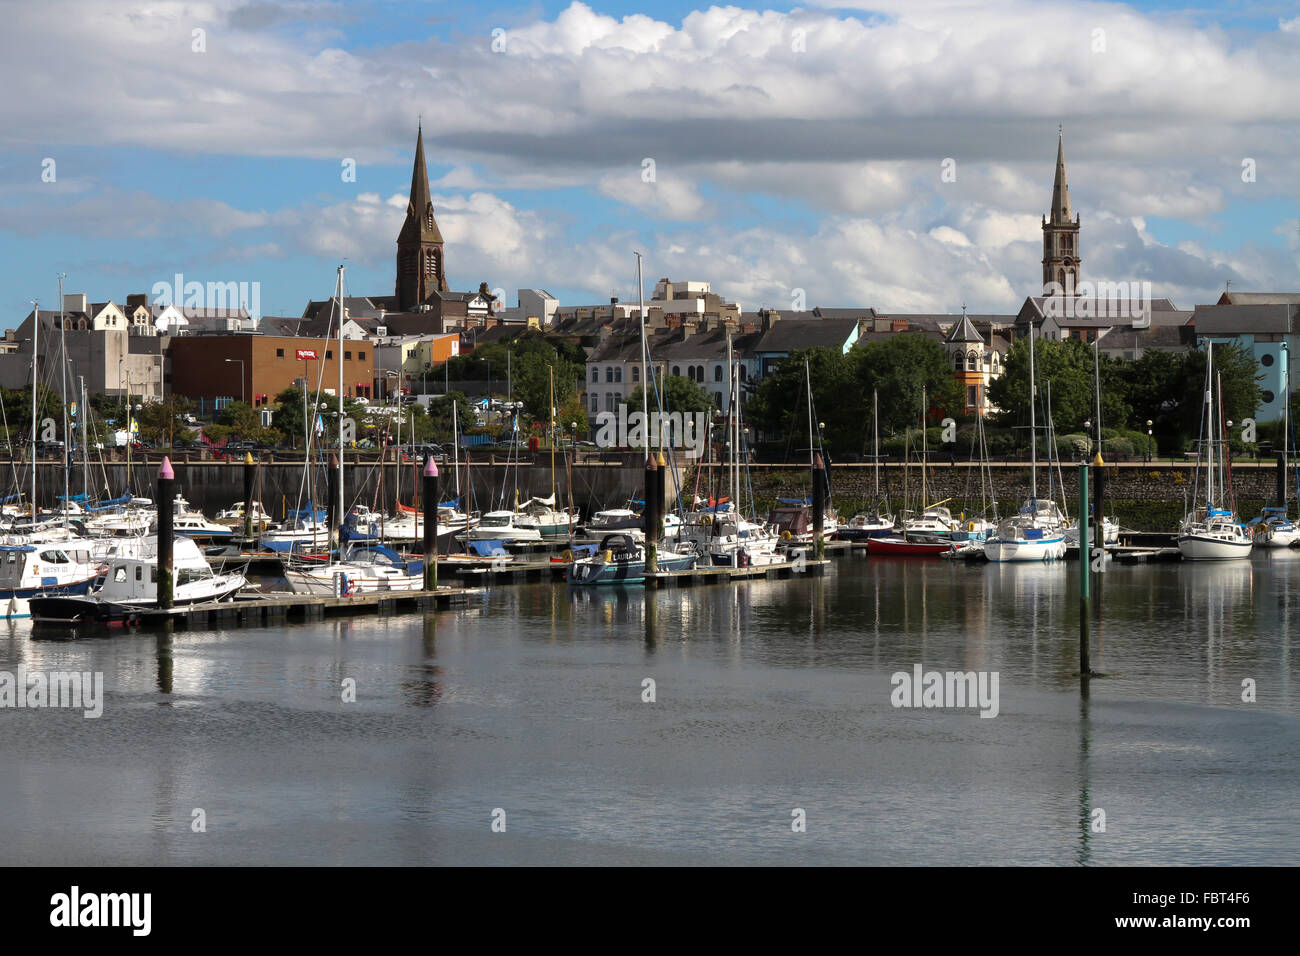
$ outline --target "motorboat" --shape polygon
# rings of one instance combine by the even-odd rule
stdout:
[[[35,545],[31,543],[0,545],[0,615],[11,620],[31,616],[30,601],[52,595],[65,596],[86,595],[105,568],[93,558],[89,541],[84,540]]]
[[[424,588],[424,559],[408,560],[393,549],[380,545],[363,545],[347,548],[339,560],[320,562],[291,555],[286,561],[284,574],[293,593],[345,597],[376,593],[420,591]]]
[[[566,574],[569,585],[579,586],[644,583],[646,556],[644,545],[625,533],[604,535],[592,556],[576,558],[569,564]],[[687,570],[695,566],[697,559],[694,553],[684,554],[661,546],[656,555],[658,571],[663,572]]]
[[[519,512],[504,510],[485,513],[477,527],[470,529],[467,533],[468,540],[490,540],[536,542],[542,540],[542,534],[536,526],[530,527],[519,524]]]
[[[31,599],[31,616],[36,624],[54,624],[105,623],[128,621],[141,611],[158,607],[158,545],[157,536],[143,540],[140,547],[109,559],[100,585],[84,593],[52,594]],[[241,572],[215,574],[195,542],[183,535],[173,539],[173,606],[182,606],[228,600],[246,585],[247,581]]]
[[[876,511],[860,512],[836,529],[836,537],[841,540],[857,541],[872,538],[888,537],[895,534],[895,520],[892,514]]]

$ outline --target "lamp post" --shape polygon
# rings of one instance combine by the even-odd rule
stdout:
[[[1085,435],[1086,435],[1090,432],[1092,423],[1090,419],[1084,421]],[[1087,461],[1087,451],[1081,451],[1082,459],[1080,460]]]
[[[226,358],[224,363],[236,363],[240,365],[241,399],[241,404],[246,404],[244,370],[244,360]]]
[[[1152,429],[1153,421],[1150,419],[1146,420],[1148,442],[1147,443],[1147,461],[1149,464],[1152,459]]]

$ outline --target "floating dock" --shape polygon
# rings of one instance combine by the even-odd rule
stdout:
[[[81,631],[108,631],[124,628],[165,628],[199,630],[227,627],[255,627],[287,622],[321,620],[328,616],[372,614],[378,616],[439,609],[468,603],[470,598],[482,593],[480,588],[440,587],[435,591],[394,591],[343,597],[307,595],[284,592],[243,592],[230,601],[200,603],[170,609],[142,608],[126,622],[76,624],[67,627]],[[42,625],[55,629],[60,625]]]

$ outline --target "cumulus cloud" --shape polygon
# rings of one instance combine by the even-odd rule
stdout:
[[[815,301],[903,308],[1011,308],[1039,279],[1040,217],[1049,203],[1056,123],[1065,122],[1072,197],[1084,220],[1084,270],[1093,278],[1126,278],[1141,270],[1163,280],[1182,305],[1213,293],[1230,271],[1236,285],[1295,287],[1295,249],[1250,243],[1230,254],[1188,245],[1161,246],[1145,231],[1145,216],[1209,224],[1239,201],[1297,200],[1300,171],[1294,131],[1300,118],[1300,18],[1278,20],[1278,30],[1244,34],[1119,4],[1045,0],[835,0],[788,12],[713,5],[672,22],[652,16],[611,17],[577,1],[549,18],[533,13],[505,23],[504,50],[495,53],[491,36],[442,38],[415,28],[397,42],[348,48],[328,28],[352,16],[344,4],[158,0],[49,0],[8,9],[3,49],[10,85],[0,110],[10,147],[45,154],[67,144],[193,152],[408,162],[414,116],[423,112],[429,160],[452,168],[434,182],[451,274],[590,291],[596,300],[629,285],[629,249],[637,243],[656,259],[655,273],[709,279],[747,304],[781,306],[798,285]],[[379,263],[390,260],[406,197],[366,193],[346,202],[293,200],[279,211],[242,210],[216,199],[173,203],[105,188],[85,190],[37,221],[11,217],[13,231],[119,229],[154,237],[183,225],[231,245],[244,231],[266,228],[254,247]],[[620,245],[502,195],[510,189],[577,188],[627,207],[645,222]],[[802,205],[814,214],[797,224],[735,226],[730,215],[771,197]],[[641,181],[641,160],[656,158],[656,182]],[[1255,183],[1240,178],[1246,157],[1259,166]],[[956,181],[940,176],[944,159],[955,161]],[[195,51],[194,30],[206,30],[203,51]]]

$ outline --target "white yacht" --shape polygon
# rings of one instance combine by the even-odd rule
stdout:
[[[542,535],[537,527],[527,527],[519,524],[520,515],[514,511],[504,510],[489,512],[483,516],[478,526],[467,532],[468,540],[531,541],[536,542],[542,540]]]
[[[157,607],[158,575],[158,539],[153,536],[109,559],[101,584],[87,593],[43,596],[31,600],[31,615],[37,623],[73,624],[87,622],[110,622],[130,617],[133,611]],[[239,573],[215,574],[194,541],[181,535],[173,539],[173,605],[181,606],[229,599],[247,584],[245,577]]]
[[[395,591],[418,591],[423,589],[423,559],[408,561],[392,549],[377,545],[365,545],[348,548],[340,560],[328,562],[300,561],[292,557],[286,560],[285,576],[293,593],[347,597],[365,594]]]

